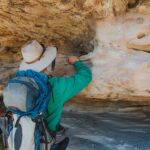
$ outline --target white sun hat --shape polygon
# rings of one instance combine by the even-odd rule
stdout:
[[[23,60],[20,65],[19,70],[27,70],[29,69],[39,72],[46,68],[47,67],[52,64],[53,60],[55,60],[57,54],[57,50],[56,47],[47,47],[44,51],[44,49],[40,43],[39,43],[35,40],[34,40],[29,43],[25,44],[21,49],[22,57],[23,55]]]

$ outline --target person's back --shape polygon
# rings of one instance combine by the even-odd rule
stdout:
[[[48,104],[47,109],[44,116],[49,132],[53,137],[54,141],[53,146],[52,144],[51,150],[66,150],[69,140],[69,138],[65,136],[65,129],[61,126],[60,121],[61,116],[64,103],[74,96],[76,95],[84,88],[89,84],[92,79],[92,74],[90,68],[87,66],[75,56],[72,56],[68,58],[68,63],[69,63],[75,67],[76,71],[73,75],[72,75],[68,77],[49,77],[48,80],[48,84],[50,85],[51,89],[51,93]],[[23,61],[21,62],[19,70],[22,71],[32,70],[38,72],[36,73],[41,72],[47,74],[47,75],[53,71],[55,67],[55,62],[57,51],[55,47],[52,47],[44,48],[44,46],[40,44],[36,41],[32,41],[23,46],[21,50],[22,51]]]
[[[68,137],[65,136],[65,131],[60,124],[60,120],[64,103],[74,96],[78,94],[81,90],[87,86],[92,79],[92,76],[90,68],[83,63],[82,61],[78,60],[78,58],[74,56],[72,56],[68,58],[68,62],[73,65],[76,70],[76,71],[72,76],[66,77],[50,77],[49,79],[49,83],[52,87],[52,92],[48,106],[48,110],[45,116],[45,120],[51,133],[53,133],[55,139],[55,143],[57,146],[57,148],[55,149],[61,150],[65,150],[67,146],[69,141]]]
[[[91,71],[88,66],[87,66],[81,61],[80,61],[75,57],[70,57],[69,59],[75,58],[74,59],[74,61],[70,63],[75,67],[76,71],[72,76],[68,77],[55,77],[49,78],[49,83],[51,84],[52,88],[52,92],[51,99],[49,102],[48,107],[48,111],[46,117],[46,121],[48,124],[49,129],[54,132],[57,130],[57,127],[59,123],[62,111],[63,105],[64,103],[74,96],[78,94],[81,90],[87,86],[92,79]]]

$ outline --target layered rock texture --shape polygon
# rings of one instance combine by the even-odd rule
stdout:
[[[127,47],[131,49],[139,50],[143,50],[147,52],[150,52],[150,35],[147,35],[147,36],[143,34],[144,35],[141,34],[142,37],[139,37],[138,39],[138,37],[132,40],[127,43]]]
[[[82,100],[85,105],[85,98],[90,104],[93,99],[95,103],[101,99],[138,101],[145,102],[143,101],[150,102],[150,53],[146,53],[150,51],[150,15],[150,4],[149,0],[78,0],[24,0],[20,1],[16,0],[0,0],[0,66],[1,64],[0,73],[0,94],[2,95],[3,88],[6,82],[17,70],[21,59],[20,47],[27,41],[35,39],[46,45],[53,45],[58,47],[58,57],[56,67],[57,65],[54,75],[69,75],[73,72],[73,68],[66,63],[65,58],[69,55],[82,55],[88,53],[80,58],[91,67],[93,74],[93,81],[77,98],[83,99]]]
[[[14,0],[0,0],[0,43],[1,49],[13,47],[18,48],[28,40],[35,39],[45,44],[53,44],[60,48],[60,52],[67,51],[72,51],[91,50],[90,42],[94,35],[93,26],[94,28],[94,23],[93,18],[100,19],[105,18],[111,16],[117,16],[123,14],[128,10],[137,6],[135,10],[140,12],[149,13],[149,2],[145,0],[141,1],[141,0],[95,0],[20,0],[22,1]]]

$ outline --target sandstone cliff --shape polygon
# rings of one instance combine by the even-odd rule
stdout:
[[[116,0],[55,0],[20,0],[22,1],[14,0],[0,0],[0,43],[1,49],[19,47],[25,42],[32,39],[36,39],[41,42],[45,44],[54,44],[60,47],[60,52],[67,51],[87,51],[92,49],[89,42],[93,39],[94,33],[93,29],[94,25],[94,19],[100,19],[105,18],[111,16],[116,16],[120,15],[125,14],[125,12],[137,6],[138,11],[149,13],[149,4],[148,0]],[[144,6],[146,2],[146,7]]]
[[[21,59],[20,50],[21,45],[30,40],[35,39],[46,45],[54,45],[58,47],[59,52],[59,56],[56,63],[59,64],[55,72],[56,75],[67,75],[72,73],[72,68],[65,63],[66,55],[76,54],[77,55],[89,54],[81,58],[89,65],[90,65],[93,72],[93,81],[89,87],[81,93],[80,97],[96,99],[125,100],[131,100],[150,101],[150,54],[143,52],[135,52],[134,50],[128,49],[133,47],[134,43],[131,43],[129,47],[127,48],[127,43],[138,36],[139,33],[144,33],[147,37],[150,33],[149,15],[150,13],[150,4],[149,0],[79,0],[24,0],[20,1],[16,0],[0,0],[0,66],[1,64],[0,73],[1,71],[0,80],[0,94],[2,94],[2,89],[6,82],[16,71]],[[149,51],[149,38],[147,38],[146,47],[146,51]],[[144,51],[143,47],[139,49]],[[60,72],[60,68],[65,68],[62,70]]]

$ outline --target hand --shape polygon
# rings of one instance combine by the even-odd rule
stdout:
[[[72,64],[79,60],[79,58],[75,56],[70,56],[70,58],[69,56],[67,60],[69,64]]]

